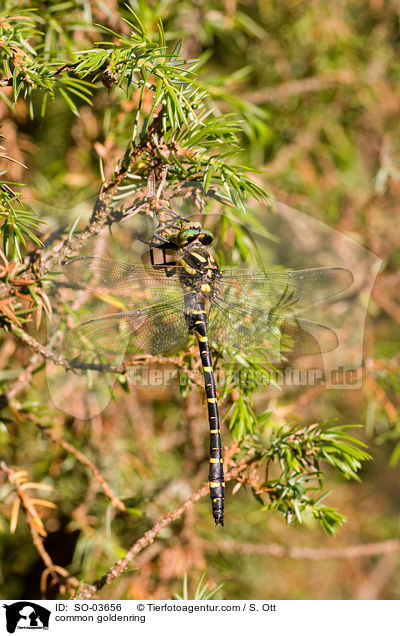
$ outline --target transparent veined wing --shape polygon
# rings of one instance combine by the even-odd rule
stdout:
[[[89,320],[79,325],[67,333],[65,348],[73,355],[73,350],[84,351],[93,351],[98,353],[131,354],[150,354],[154,355],[168,352],[185,344],[188,338],[188,330],[183,311],[183,302],[177,302],[168,306],[164,304],[134,311],[117,313]]]
[[[174,302],[183,296],[177,277],[173,276],[176,266],[147,266],[122,263],[110,259],[87,256],[81,256],[69,260],[64,266],[64,272],[69,280],[82,289],[86,289],[112,304],[121,308],[145,307],[164,302]]]
[[[245,353],[248,358],[260,361],[276,361],[291,355],[305,355],[318,354],[334,350],[338,344],[338,339],[334,331],[328,327],[311,321],[300,318],[294,314],[278,314],[257,308],[243,308],[229,304],[218,298],[214,302],[209,317],[209,338],[211,343],[236,350]]]
[[[349,287],[353,281],[353,275],[349,270],[337,267],[330,267],[291,271],[269,271],[263,272],[259,270],[243,269],[224,270],[218,285],[218,294],[228,304],[234,307],[245,305],[258,308],[263,307],[267,310],[277,312],[285,310],[300,310],[324,299],[335,295]]]

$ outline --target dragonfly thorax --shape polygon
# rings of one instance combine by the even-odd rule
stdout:
[[[189,328],[191,323],[190,314],[192,309],[208,311],[210,304],[216,296],[217,290],[217,284],[221,277],[221,273],[211,249],[197,241],[195,241],[181,249],[176,263],[181,267],[179,275],[180,283],[184,292],[184,297],[186,313],[186,317],[189,318]]]
[[[215,294],[215,289],[217,281],[221,278],[221,273],[211,249],[196,241],[185,247],[181,251],[177,260],[177,264],[181,266],[180,279],[183,288],[204,295],[204,298],[213,298]]]

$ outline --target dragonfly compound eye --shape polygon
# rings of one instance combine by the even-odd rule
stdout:
[[[199,241],[204,245],[210,245],[213,241],[214,238],[212,233],[210,231],[206,230],[202,230],[201,234],[199,236]]]
[[[195,240],[198,236],[199,234],[199,230],[197,229],[186,229],[179,232],[178,237],[178,242],[180,245],[184,245],[190,243]]]

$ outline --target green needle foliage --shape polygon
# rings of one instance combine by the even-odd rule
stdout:
[[[207,572],[203,572],[196,586],[193,596],[193,600],[210,600],[216,597],[220,591],[223,587],[223,584],[218,585],[210,589],[208,583],[204,581]],[[188,578],[186,574],[185,575],[183,581],[181,594],[177,594],[173,597],[177,600],[190,600],[189,591]]]
[[[162,130],[162,147],[158,146],[159,160],[168,165],[168,180],[182,180],[200,181],[206,194],[211,191],[219,201],[244,208],[244,197],[251,195],[257,198],[267,198],[267,190],[246,175],[251,168],[233,162],[232,158],[240,148],[238,133],[241,125],[231,116],[217,116],[210,108],[210,95],[198,85],[197,77],[198,61],[187,61],[180,56],[181,44],[180,40],[171,50],[167,47],[162,22],[157,23],[158,39],[154,42],[154,34],[146,31],[137,14],[127,6],[129,18],[122,18],[129,30],[129,36],[119,34],[106,27],[96,27],[108,39],[95,41],[93,48],[72,52],[72,62],[58,56],[57,50],[49,57],[49,50],[43,43],[48,35],[39,26],[47,23],[43,14],[39,20],[32,10],[20,13],[17,9],[3,13],[0,25],[0,37],[4,34],[6,43],[0,52],[5,79],[4,84],[12,84],[13,104],[20,97],[27,101],[33,118],[35,114],[33,95],[37,90],[41,96],[40,115],[44,118],[47,101],[60,95],[75,116],[79,116],[79,108],[84,102],[92,106],[94,93],[112,87],[130,101],[134,92],[138,92],[135,114],[125,122],[124,137],[131,140],[116,170],[120,170],[154,125],[155,119],[160,117],[160,133]],[[120,186],[118,201],[124,199],[143,187],[141,181]],[[128,181],[138,177],[137,163],[127,167],[125,176]],[[50,11],[53,19],[58,11],[53,7]],[[65,5],[60,5],[59,10],[64,17]]]
[[[358,474],[363,462],[372,458],[361,448],[366,446],[348,434],[345,427],[329,427],[322,425],[311,425],[313,426],[292,428],[289,432],[281,429],[273,432],[269,448],[262,451],[262,461],[266,462],[267,475],[272,462],[279,463],[279,478],[271,480],[267,479],[262,485],[271,500],[265,509],[278,510],[289,523],[295,519],[302,524],[302,514],[309,514],[319,521],[326,532],[333,535],[346,518],[333,508],[322,503],[328,493],[320,492],[323,487],[323,473],[321,462],[326,462],[337,469],[347,479],[359,479]]]
[[[31,211],[25,209],[21,201],[21,194],[14,191],[12,188],[17,187],[22,184],[14,183],[0,180],[0,216],[2,220],[3,250],[6,257],[15,258],[22,260],[21,247],[26,247],[28,238],[33,243],[40,246],[42,243],[39,237],[33,231],[40,226],[40,222]],[[0,176],[5,175],[7,171],[1,171]]]

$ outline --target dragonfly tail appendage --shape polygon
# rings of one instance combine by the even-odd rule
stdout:
[[[209,483],[213,515],[216,525],[220,524],[224,526],[224,496],[225,488],[223,468],[222,448],[220,430],[220,426],[215,384],[211,356],[207,334],[206,312],[199,312],[196,317],[194,328],[198,341],[201,358],[204,379],[208,410],[208,415],[210,434]]]

